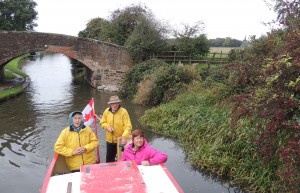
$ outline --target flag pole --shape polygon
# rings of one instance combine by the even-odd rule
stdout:
[[[94,128],[96,136],[99,142],[98,136],[97,127],[96,120],[96,116],[94,116]],[[96,163],[100,163],[100,156],[99,147],[99,143],[96,150],[97,154],[97,156]]]
[[[93,112],[94,117],[93,115],[94,129],[94,131],[96,136],[98,140],[98,144],[96,150],[97,156],[96,163],[100,163],[100,158],[99,143],[98,132],[97,130],[96,117],[99,118],[95,113],[94,107],[92,110]]]

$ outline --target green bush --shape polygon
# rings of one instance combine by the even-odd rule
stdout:
[[[133,99],[134,95],[136,94],[138,85],[144,78],[144,76],[151,74],[157,68],[161,66],[170,65],[158,60],[147,60],[135,66],[128,71],[125,76],[125,80],[123,81],[122,88],[121,88],[119,93],[121,97],[131,99]]]
[[[149,105],[159,105],[159,104],[167,102],[175,98],[176,95],[185,91],[184,86],[185,85],[190,83],[194,80],[200,79],[199,78],[195,67],[187,66],[178,66],[172,65],[170,66],[164,66],[159,68],[155,73],[155,77],[153,86],[152,90],[149,94],[148,99],[149,97]]]
[[[154,69],[154,71],[150,74],[145,74],[143,78],[137,85],[133,100],[134,103],[146,105],[151,105],[155,106],[169,101],[173,99],[179,94],[185,92],[187,85],[193,82],[199,80],[199,76],[197,71],[197,67],[193,65],[186,66],[168,65],[164,65]]]

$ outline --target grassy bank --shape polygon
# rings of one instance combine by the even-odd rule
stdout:
[[[8,63],[5,67],[5,69],[7,69],[17,74],[18,74],[23,77],[27,77],[27,74],[23,72],[20,68],[19,64],[22,59],[28,56],[28,54],[24,54],[26,55],[23,55],[14,59]],[[10,77],[5,77],[8,78]]]
[[[24,88],[20,86],[18,87],[12,88],[0,91],[0,101],[7,100],[7,99],[12,98],[19,95],[20,94],[24,91]]]
[[[13,80],[11,79],[17,78],[15,74],[14,74],[9,71],[4,71],[4,75],[5,79],[9,80]]]
[[[26,54],[14,59],[8,63],[5,67],[7,69],[11,72],[6,72],[4,73],[5,79],[11,79],[9,80],[16,78],[16,76],[14,75],[17,74],[19,75],[25,78],[25,77],[29,76],[27,74],[22,71],[19,67],[19,64],[22,59],[28,56],[28,54]],[[0,90],[0,101],[3,101],[16,96],[20,94],[24,91],[24,88],[21,86],[16,86],[18,87],[14,87],[3,90]],[[1,82],[0,84],[1,86]]]
[[[190,86],[188,92],[178,96],[175,100],[170,103],[148,110],[141,119],[142,124],[156,133],[162,134],[177,139],[184,150],[190,162],[197,168],[205,169],[219,175],[228,177],[230,184],[235,184],[244,189],[259,192],[277,192],[278,185],[271,166],[263,165],[260,160],[256,155],[256,148],[251,142],[254,136],[255,126],[252,121],[245,119],[239,122],[234,131],[230,130],[230,106],[224,105],[222,97],[227,91],[226,85],[218,84],[206,88],[198,84]]]

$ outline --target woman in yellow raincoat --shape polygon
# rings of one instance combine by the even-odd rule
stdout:
[[[70,126],[64,129],[60,134],[54,146],[54,151],[64,156],[67,164],[71,172],[79,171],[81,165],[92,164],[96,162],[95,152],[94,151],[98,144],[98,140],[96,136],[90,127],[84,125],[83,117],[81,112],[76,111],[69,114],[69,122]]]

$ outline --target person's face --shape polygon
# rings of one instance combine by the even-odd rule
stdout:
[[[138,147],[141,147],[143,145],[144,139],[144,138],[139,135],[140,136],[135,137],[134,140],[134,145]]]
[[[81,124],[82,120],[82,115],[78,114],[77,114],[72,117],[73,121],[73,125],[78,128]]]
[[[119,108],[120,103],[114,103],[110,104],[110,106],[114,112],[115,111]]]

